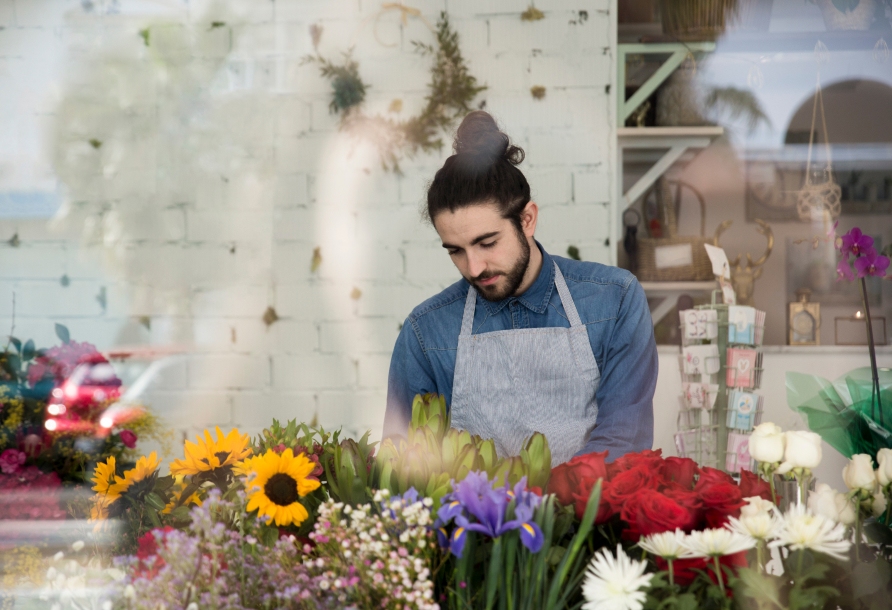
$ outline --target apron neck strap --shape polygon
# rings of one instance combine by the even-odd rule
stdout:
[[[555,285],[571,327],[577,327],[582,325],[581,320],[565,280],[556,262],[554,263],[555,275]],[[462,321],[460,336],[470,336],[472,333],[473,323],[476,307],[476,302],[477,292],[473,285],[470,285],[466,300]]]

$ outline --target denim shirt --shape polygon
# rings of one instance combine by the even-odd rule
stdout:
[[[582,322],[586,325],[590,342],[601,376],[596,396],[599,410],[596,425],[580,454],[596,451],[609,451],[608,462],[626,453],[652,448],[653,438],[653,398],[658,372],[658,359],[649,307],[643,290],[634,276],[626,270],[591,262],[577,261],[550,255],[539,245],[544,259],[539,276],[524,294],[495,302],[487,301],[478,295],[472,334],[514,329],[570,326],[554,282],[555,275],[553,261],[557,263],[566,281]],[[397,339],[390,366],[384,436],[405,436],[411,416],[411,406],[415,394],[442,393],[450,406],[460,329],[469,283],[463,279],[414,308],[405,322]],[[556,407],[543,404],[544,409]]]

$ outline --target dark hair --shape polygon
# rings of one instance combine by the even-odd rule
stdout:
[[[512,145],[507,135],[501,131],[491,115],[483,111],[473,111],[466,116],[457,130],[453,144],[454,154],[448,158],[437,172],[427,191],[427,217],[432,223],[437,214],[447,210],[451,212],[466,206],[488,203],[496,203],[502,216],[510,221],[520,230],[521,226],[520,215],[531,198],[529,185],[524,175],[517,167],[525,157],[524,151],[519,147]]]

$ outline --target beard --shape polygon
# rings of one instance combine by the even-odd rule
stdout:
[[[521,249],[521,255],[507,273],[493,272],[485,273],[469,280],[483,298],[492,302],[497,302],[514,295],[523,281],[524,276],[529,265],[531,249],[526,237],[519,233],[518,238]],[[489,286],[480,285],[479,282],[500,274],[504,275],[505,281],[501,286],[497,284]]]

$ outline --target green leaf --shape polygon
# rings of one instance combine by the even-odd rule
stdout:
[[[57,337],[61,340],[64,345],[70,342],[70,333],[67,327],[61,324],[57,323],[55,325],[55,330]]]
[[[35,357],[36,349],[33,340],[28,340],[24,345],[21,351],[22,359],[26,362],[31,360]]]
[[[150,507],[158,511],[165,509],[165,503],[158,494],[153,491],[146,494],[145,499],[146,504]]]
[[[169,514],[171,518],[177,521],[186,521],[190,520],[190,513],[191,509],[187,506],[181,506],[172,510]]]
[[[157,511],[150,508],[146,508],[145,513],[153,528],[161,528],[162,524]]]
[[[14,337],[10,336],[9,339],[9,343],[13,345],[18,353],[21,354],[22,348],[22,344],[20,340]]]
[[[856,563],[852,569],[851,578],[852,593],[855,598],[865,597],[879,590],[892,580],[892,566],[884,560],[880,560],[869,563]]]
[[[262,525],[259,531],[260,540],[266,547],[273,547],[276,543],[278,539],[279,533],[277,528],[266,525]]]

